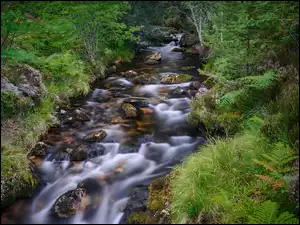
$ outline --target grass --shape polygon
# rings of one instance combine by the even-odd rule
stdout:
[[[174,171],[175,177],[171,182],[173,195],[172,204],[172,218],[174,223],[186,223],[190,221],[198,223],[208,220],[214,223],[246,223],[249,219],[249,215],[252,215],[262,202],[268,199],[278,200],[273,196],[281,196],[286,195],[286,181],[280,176],[271,175],[273,168],[278,168],[270,162],[263,160],[263,154],[272,155],[274,150],[279,147],[281,152],[286,155],[290,155],[290,148],[283,145],[276,145],[272,144],[264,137],[259,133],[248,132],[227,140],[217,139],[212,141],[198,152],[191,155],[187,158],[182,166],[177,166]],[[274,190],[272,188],[277,183],[282,184]],[[256,162],[262,162],[261,164]]]

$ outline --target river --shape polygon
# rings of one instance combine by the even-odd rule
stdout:
[[[205,140],[198,128],[187,123],[186,119],[190,110],[189,102],[192,96],[189,90],[190,82],[195,81],[202,81],[196,70],[200,65],[197,56],[170,51],[175,47],[173,42],[160,47],[150,47],[141,53],[130,63],[123,64],[117,68],[118,72],[111,75],[104,80],[94,82],[91,93],[72,102],[71,107],[60,111],[60,121],[65,121],[77,110],[85,112],[90,120],[84,121],[61,122],[60,126],[50,128],[47,134],[41,140],[49,145],[49,153],[46,158],[36,163],[36,169],[41,175],[45,183],[42,189],[31,199],[17,202],[6,214],[11,222],[26,223],[65,223],[84,224],[95,223],[99,224],[110,223],[118,224],[122,219],[126,205],[130,199],[130,194],[133,188],[143,185],[149,185],[152,179],[169,173],[173,166],[181,162],[183,158],[196,150]],[[69,218],[58,218],[52,215],[52,208],[57,199],[68,191],[74,190],[84,180],[87,193],[83,193],[85,201],[75,215]],[[151,83],[146,85],[137,85],[133,83],[131,78],[122,77],[119,72],[131,69],[139,73],[149,73],[153,74]],[[193,76],[191,81],[178,84],[161,84],[160,78],[168,74],[177,74],[184,73]],[[86,160],[80,161],[71,160],[65,149],[79,148],[81,146],[86,146],[89,156]],[[133,100],[138,113],[136,118],[126,118],[120,107],[125,99]],[[161,63],[156,65],[145,65],[142,58],[150,52],[161,52],[162,58]],[[83,141],[83,136],[100,129],[106,131],[107,135],[103,140],[94,142]],[[176,88],[182,92],[178,93],[173,92]]]

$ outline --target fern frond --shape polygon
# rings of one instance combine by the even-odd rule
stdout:
[[[241,90],[233,91],[229,92],[224,95],[219,99],[219,104],[218,102],[217,107],[227,109],[231,108],[236,102],[237,98],[244,94],[244,90],[242,88]]]
[[[273,85],[275,80],[277,79],[277,75],[275,71],[273,70],[268,70],[264,75],[260,76],[249,76],[238,79],[238,81],[239,81],[248,87],[252,87],[258,89],[266,89]]]
[[[272,224],[272,221],[275,221],[277,212],[278,206],[275,202],[267,201],[257,208],[253,215],[248,217],[249,221],[248,224]]]
[[[277,217],[278,211],[278,207],[277,203],[267,200],[269,201],[264,202],[263,205],[259,206],[256,210],[253,215],[249,216],[248,217],[248,224],[298,224],[299,220],[298,219],[294,217],[294,215],[287,212],[282,213],[278,216]]]

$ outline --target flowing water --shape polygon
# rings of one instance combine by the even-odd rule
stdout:
[[[139,185],[148,185],[153,178],[166,175],[176,163],[180,163],[183,158],[197,149],[205,140],[200,134],[197,128],[187,123],[186,119],[190,110],[189,102],[191,97],[189,90],[190,82],[164,85],[160,83],[160,77],[168,74],[187,73],[193,76],[192,80],[201,80],[195,69],[200,66],[196,56],[186,56],[182,53],[171,51],[176,43],[172,42],[162,47],[150,47],[138,56],[133,62],[124,65],[120,68],[124,71],[131,69],[138,72],[155,73],[150,85],[134,85],[131,79],[120,76],[120,72],[110,76],[105,80],[94,84],[93,90],[89,95],[75,101],[71,108],[62,111],[60,117],[63,121],[59,127],[52,127],[42,141],[50,145],[47,157],[39,162],[36,169],[42,176],[45,184],[41,191],[28,202],[19,204],[19,211],[14,208],[19,214],[10,212],[10,220],[22,223],[101,223],[119,223],[133,188]],[[66,192],[77,188],[78,184],[88,178],[93,178],[88,180],[87,194],[84,198],[83,208],[70,218],[59,219],[52,215],[52,208],[57,199]],[[139,115],[135,118],[126,118],[121,108],[123,101],[129,98],[134,99]],[[85,145],[88,149],[89,158],[83,161],[72,161],[66,149],[78,148]],[[145,65],[141,59],[144,55],[157,51],[162,53],[161,65]],[[107,135],[101,142],[87,142],[82,139],[85,135],[101,129],[106,131]],[[89,121],[79,121],[65,122],[78,110],[85,112],[89,117]],[[178,87],[182,88],[184,94],[177,94],[173,91]],[[182,66],[194,66],[194,69],[182,70]]]

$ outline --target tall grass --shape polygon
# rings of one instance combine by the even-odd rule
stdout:
[[[262,202],[268,199],[272,199],[280,193],[286,191],[286,181],[280,176],[274,177],[271,173],[275,171],[277,167],[269,161],[263,161],[263,154],[270,155],[279,147],[271,143],[259,133],[248,132],[227,140],[217,139],[213,140],[198,152],[191,155],[186,159],[184,164],[175,168],[174,172],[175,178],[171,181],[173,195],[172,204],[172,212],[173,222],[178,223],[186,223],[191,221],[195,223],[204,223],[208,221],[211,223],[245,223],[249,221],[249,216],[255,212]],[[289,156],[291,149],[283,145],[279,145],[280,151]],[[280,182],[281,186],[274,190],[272,188],[276,183]]]

